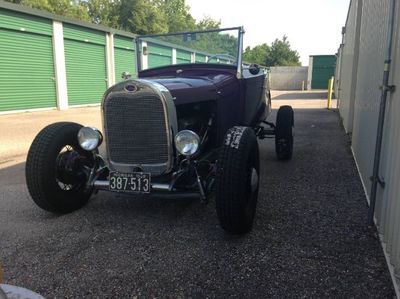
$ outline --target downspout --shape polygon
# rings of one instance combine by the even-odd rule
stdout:
[[[391,60],[394,27],[395,19],[394,17],[396,5],[396,0],[391,0],[391,4],[389,13],[389,17],[388,26],[389,24],[387,39],[386,57],[384,65],[383,79],[379,113],[378,120],[377,135],[376,139],[374,160],[373,169],[373,173],[371,178],[372,184],[371,188],[370,203],[368,214],[368,222],[371,227],[374,223],[374,216],[376,199],[378,183],[382,188],[385,184],[382,178],[380,178],[379,173],[381,154],[383,135],[385,115],[387,98],[388,92],[394,92],[394,86],[389,86],[389,79]]]

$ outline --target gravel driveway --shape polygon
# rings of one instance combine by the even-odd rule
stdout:
[[[293,160],[289,162],[276,161],[272,139],[260,141],[261,153],[262,179],[255,226],[252,232],[241,237],[227,235],[219,227],[213,201],[205,205],[196,200],[149,198],[118,195],[100,192],[83,209],[67,215],[57,216],[44,212],[34,205],[27,192],[24,179],[24,163],[12,158],[0,165],[0,260],[3,265],[5,283],[26,287],[48,298],[78,298],[89,297],[128,298],[275,298],[394,298],[394,291],[376,231],[367,227],[367,207],[363,191],[349,147],[349,140],[340,126],[338,113],[321,108],[303,109],[301,103],[304,98],[304,93],[299,100],[292,96],[275,102],[275,106],[292,101],[295,105],[295,147]],[[15,114],[15,127],[19,122]]]

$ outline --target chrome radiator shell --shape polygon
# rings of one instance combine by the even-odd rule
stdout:
[[[175,106],[171,95],[165,87],[152,81],[140,80],[128,80],[117,84],[109,89],[103,97],[102,108],[103,126],[106,150],[106,159],[111,170],[122,172],[132,172],[139,171],[148,172],[155,176],[169,173],[173,168],[175,161],[173,137],[177,132],[177,120]]]

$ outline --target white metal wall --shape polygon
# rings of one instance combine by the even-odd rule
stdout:
[[[362,3],[362,8],[358,60],[356,67],[357,72],[354,74],[346,61],[352,60],[344,54],[340,79],[341,87],[340,113],[345,125],[353,121],[352,136],[352,149],[368,199],[370,194],[371,183],[369,179],[372,173],[374,158],[378,116],[381,93],[380,87],[383,75],[388,26],[389,10],[391,0],[352,0],[346,27],[346,43],[343,49],[347,54],[351,53],[349,39],[352,33],[351,27],[356,23],[356,15],[352,12],[356,2]],[[395,84],[398,90],[388,96],[381,161],[380,175],[385,181],[385,187],[378,187],[375,215],[375,219],[389,262],[392,267],[394,280],[397,281],[397,293],[400,280],[400,40],[400,24],[398,20],[400,13],[400,4],[397,0],[395,17],[396,23],[392,56],[393,60],[389,84]],[[349,113],[351,104],[349,98],[351,91],[351,80],[355,91],[354,112],[353,118]],[[352,47],[356,47],[356,42]]]
[[[340,82],[341,69],[342,65],[342,60],[343,56],[342,53],[343,49],[343,45],[342,43],[338,50],[337,55],[337,62],[335,72],[334,92],[336,98],[339,98],[340,94],[339,90]]]
[[[353,117],[355,93],[355,88],[357,77],[358,48],[359,46],[359,32],[361,17],[360,17],[362,9],[362,0],[351,0],[345,31],[344,42],[341,54],[340,84],[336,84],[340,86],[339,98],[340,106],[339,108],[341,116],[343,120],[343,124],[347,133],[352,132],[353,122]]]
[[[386,251],[394,267],[394,273],[400,285],[400,92],[394,92],[388,98],[385,122],[384,135],[384,142],[382,150],[382,156],[380,174],[386,182],[385,188],[379,190],[377,198],[376,210],[375,214],[378,228],[386,245]],[[397,3],[397,10],[395,20],[396,20],[393,51],[392,55],[393,61],[391,72],[390,83],[400,89],[400,24],[398,19],[400,15],[400,3]]]
[[[369,178],[372,174],[378,116],[381,91],[378,87],[381,85],[384,68],[385,52],[388,24],[388,17],[389,13],[388,8],[391,0],[384,0],[380,1],[372,0],[363,0],[362,17],[361,24],[359,57],[357,75],[357,82],[355,90],[354,121],[353,119],[352,143],[353,149],[368,194],[371,186]]]

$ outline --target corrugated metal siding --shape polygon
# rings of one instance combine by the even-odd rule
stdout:
[[[19,31],[35,33],[52,36],[52,20],[24,14],[0,8],[0,28],[4,28]]]
[[[206,62],[206,56],[201,54],[196,53],[195,60],[197,62]]]
[[[132,39],[120,36],[114,36],[114,53],[115,75],[117,82],[122,80],[121,76],[122,72],[127,71],[133,76],[131,77],[136,77],[136,61],[135,46]]]
[[[124,37],[125,36],[114,35],[114,47],[121,48],[129,50],[135,50],[135,44],[132,38]]]
[[[106,44],[106,40],[105,33],[100,31],[93,30],[88,28],[78,26],[70,24],[63,24],[63,28],[64,38],[67,39],[80,41],[85,42],[89,42],[91,43],[104,45]]]
[[[67,73],[67,81],[69,105],[76,105],[100,103],[103,94],[107,88],[106,79],[105,46],[101,45],[66,39],[64,42],[66,67]]]
[[[339,47],[337,55],[337,62],[335,72],[335,77],[334,90],[334,94],[337,99],[339,96],[339,88],[340,76],[342,61],[342,50],[343,50],[342,46],[340,47]]]
[[[25,19],[26,15],[4,10],[0,10],[0,111],[21,110],[39,108],[56,107],[56,96],[54,76],[52,41],[52,24],[49,20],[38,18]],[[21,81],[25,83],[21,87]]]
[[[190,63],[191,61],[191,53],[186,51],[177,49],[176,51],[177,55],[177,60],[176,58],[177,64],[187,63]]]
[[[354,155],[360,171],[361,178],[369,196],[371,185],[369,178],[372,174],[375,149],[376,135],[381,92],[379,88],[381,84],[383,75],[386,43],[387,36],[390,0],[377,1],[373,0],[363,0],[360,37],[359,59],[357,66],[357,79],[355,89],[354,120],[352,138],[352,144]],[[386,246],[386,253],[394,269],[394,273],[397,278],[397,283],[400,283],[400,172],[400,94],[396,91],[388,97],[381,159],[380,176],[385,180],[386,184],[384,188],[378,186],[375,215],[378,229]],[[391,68],[391,78],[389,84],[400,86],[400,35],[399,21],[400,11],[400,5],[397,1],[397,11],[393,51],[393,64]],[[350,86],[346,82],[348,78],[345,71],[342,71],[341,82],[342,94],[349,91]],[[350,15],[346,27],[354,21],[354,16]],[[341,107],[340,112],[344,117],[346,111]],[[342,70],[346,68],[344,62]]]
[[[351,132],[353,124],[354,98],[354,92],[356,80],[356,74],[355,70],[357,67],[354,60],[358,58],[358,46],[356,50],[356,45],[359,41],[359,33],[356,37],[357,15],[359,5],[363,4],[358,0],[352,0],[350,4],[350,8],[347,22],[344,42],[344,46],[342,52],[342,59],[340,79],[340,95],[339,99],[340,105],[340,112],[346,132]]]
[[[386,244],[386,249],[400,284],[400,183],[400,157],[399,153],[400,149],[400,95],[395,92],[388,97],[384,133],[384,142],[382,150],[380,175],[384,178],[386,183],[385,188],[379,190],[377,196],[376,215],[379,232],[383,235],[383,239]],[[398,71],[400,68],[400,45],[399,40],[400,36],[398,16],[394,39],[395,44],[392,56],[394,61],[392,68],[390,83],[400,87],[400,75]],[[400,13],[400,7],[398,4],[397,11],[397,17]],[[387,14],[385,19],[387,22]]]
[[[148,43],[148,60],[149,68],[172,64],[172,49],[168,47],[163,46],[154,44],[152,43]]]
[[[372,169],[375,146],[377,121],[378,117],[380,95],[380,91],[379,87],[382,80],[387,27],[388,5],[389,0],[381,1],[363,0],[363,12],[361,24],[359,57],[357,75],[357,81],[355,99],[353,133],[352,138],[354,152],[368,193],[371,186],[369,178],[372,173]]]

